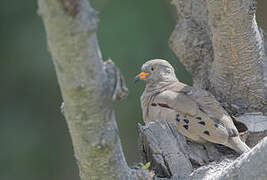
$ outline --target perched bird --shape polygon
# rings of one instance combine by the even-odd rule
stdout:
[[[146,86],[141,98],[141,104],[144,122],[147,123],[159,120],[176,121],[178,131],[186,137],[198,143],[210,142],[224,145],[232,149],[241,154],[244,152],[251,150],[241,139],[232,119],[220,105],[218,101],[207,91],[189,86],[180,82],[176,77],[174,69],[166,60],[156,59],[145,62],[142,67],[142,72],[135,77],[135,81],[140,80],[146,80]]]

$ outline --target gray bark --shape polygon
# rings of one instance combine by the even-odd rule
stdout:
[[[227,159],[218,164],[214,164],[204,167],[200,168],[190,175],[191,178],[195,179],[199,179],[199,178],[207,180],[211,180],[215,179],[220,180],[242,180],[249,179],[258,180],[262,180],[266,179],[266,175],[267,167],[266,165],[267,161],[266,156],[265,158],[267,151],[267,138],[264,138],[263,140],[248,153],[246,153],[240,156],[240,157],[233,161]]]
[[[103,63],[96,36],[97,24],[98,20],[96,11],[92,9],[87,0],[38,0],[39,14],[43,19],[47,35],[48,48],[52,55],[61,92],[64,102],[64,115],[66,119],[72,140],[75,157],[79,166],[80,176],[82,180],[105,179],[147,179],[149,176],[148,172],[143,170],[137,171],[129,169],[126,163],[122,150],[113,108],[113,101],[122,97],[127,94],[127,89],[122,78],[119,73],[119,71],[111,61]]]
[[[176,7],[178,18],[177,24],[169,40],[169,45],[185,66],[187,70],[193,74],[194,86],[208,90],[217,98],[230,114],[236,116],[235,125],[239,128],[248,130],[248,133],[242,135],[242,139],[246,140],[251,147],[255,146],[267,133],[266,115],[267,111],[267,93],[266,89],[267,85],[267,63],[265,55],[267,44],[264,38],[264,33],[257,25],[255,19],[255,0],[235,0],[231,1],[225,0],[173,0],[173,3]],[[267,175],[265,166],[264,153],[267,149],[266,145],[267,139],[258,144],[252,151],[236,159],[237,156],[231,151],[227,152],[219,146],[207,145],[205,150],[193,143],[188,144],[170,125],[166,125],[166,122],[160,121],[152,125],[148,125],[144,127],[140,127],[142,145],[141,148],[143,155],[144,161],[151,161],[153,170],[160,176],[171,177],[174,179],[184,178],[189,179],[247,179],[262,179]],[[173,169],[176,166],[180,166],[180,164],[184,164],[183,168]],[[216,159],[220,161],[215,161],[211,163],[206,162]],[[204,166],[196,168],[203,163],[204,161]],[[174,166],[172,161],[178,162]],[[163,138],[166,142],[162,143]]]
[[[169,126],[169,124],[165,121],[159,121],[161,122],[152,123],[146,126],[139,125],[140,133],[140,141],[141,148],[140,146],[142,156],[144,162],[151,162],[152,165],[151,168],[159,177],[171,177],[177,175],[182,177],[186,177],[191,173],[193,168],[190,162],[187,154],[183,153],[182,148],[187,146],[180,145],[181,143],[185,144],[185,138],[178,133],[175,128]]]
[[[215,147],[221,150],[216,156],[217,160],[209,163],[210,159],[208,149],[211,150],[211,147],[204,149],[195,143],[188,144],[183,136],[178,133],[175,129],[175,125],[169,123],[165,121],[157,121],[157,122],[149,124],[145,126],[139,126],[140,130],[142,145],[141,143],[141,148],[144,159],[145,162],[150,161],[152,165],[151,169],[155,172],[156,176],[153,178],[158,180],[169,179],[173,180],[180,179],[203,179],[207,180],[220,179],[233,179],[238,180],[251,179],[260,180],[265,179],[267,171],[266,161],[267,161],[265,157],[267,152],[267,137],[260,142],[250,151],[239,156],[229,149],[222,146]],[[205,164],[201,164],[202,160],[206,160]]]
[[[266,179],[267,163],[266,155],[267,151],[267,138],[264,138],[262,142],[255,146],[251,152],[247,154],[245,154],[240,157],[232,163],[218,175],[218,179],[255,179],[259,180],[262,179],[262,180]]]
[[[212,41],[214,53],[214,61],[212,65],[210,77],[212,87],[215,95],[222,100],[246,109],[246,111],[261,111],[264,105],[260,102],[264,100],[263,64],[264,50],[263,40],[256,23],[255,14],[255,4],[254,0],[240,1],[218,1],[208,0],[207,3],[209,23],[212,34]]]
[[[38,0],[39,8],[39,13],[44,22],[47,35],[48,46],[52,55],[64,103],[64,113],[72,139],[74,152],[79,168],[81,180],[102,179],[151,179],[153,174],[143,170],[132,170],[127,165],[122,151],[113,109],[114,100],[119,99],[127,94],[127,90],[120,72],[111,61],[103,62],[96,37],[97,21],[96,13],[91,7],[87,0]],[[173,179],[190,178],[207,178],[207,175],[214,175],[221,179],[241,179],[247,175],[253,178],[260,174],[265,175],[266,170],[262,164],[266,163],[263,157],[266,152],[266,139],[255,147],[253,151],[240,157],[236,160],[231,159],[223,164],[208,165],[200,168],[190,174],[194,168],[215,158],[210,156],[218,151],[207,152],[214,148],[201,149],[198,145],[193,143],[187,144],[186,139],[178,133],[172,125],[161,122],[144,127],[140,126],[143,153],[146,161],[152,161],[152,169],[159,175]],[[206,1],[192,1],[186,0],[178,1],[180,9],[181,18],[179,22],[181,26],[175,29],[179,31],[188,31],[185,39],[176,33],[179,39],[172,42],[177,49],[176,54],[181,47],[189,51],[181,51],[186,66],[193,74],[197,86],[213,90],[215,94],[219,93],[212,87],[217,85],[216,79],[213,83],[209,77],[217,77],[216,73],[211,73],[208,69],[215,66],[214,62],[219,58],[216,50],[213,43],[216,35],[221,36],[220,32],[214,32],[214,27],[209,27],[211,19],[207,13]],[[253,85],[253,91],[257,91],[262,87],[254,81],[250,81]],[[257,50],[255,56],[262,58],[262,50]],[[248,170],[257,166],[253,176]],[[194,18],[190,17],[195,9],[201,9],[195,12]],[[250,67],[260,71],[257,64]],[[214,174],[214,167],[222,170]],[[234,49],[239,47],[233,39]],[[237,172],[243,172],[245,176],[240,176]],[[257,78],[260,82],[262,78],[260,74]],[[255,104],[254,98],[248,101]],[[229,61],[235,60],[236,54]],[[256,45],[261,46],[259,42],[255,41]],[[253,37],[247,42],[254,41]],[[244,88],[239,84],[237,88]],[[209,6],[210,10],[216,7]],[[263,97],[260,91],[259,98]],[[213,38],[210,34],[216,34]],[[153,179],[159,179],[156,175]],[[215,154],[217,158],[221,155]],[[239,171],[233,168],[238,167]],[[235,103],[240,101],[232,101]]]
[[[260,111],[266,113],[267,109],[266,99],[267,95],[266,86],[266,81],[267,75],[263,73],[266,68],[266,61],[264,47],[264,37],[262,32],[257,25],[255,19],[255,0],[233,0],[235,1],[221,0],[217,1],[213,0],[201,0],[197,1],[191,0],[174,0],[179,19],[170,39],[170,46],[193,76],[195,86],[203,88],[212,92],[219,101],[228,109],[230,113],[238,115],[248,112]]]
[[[215,146],[212,144],[205,144],[210,147],[208,149],[204,149],[204,146],[198,144],[193,142],[187,142],[186,138],[182,135],[176,130],[176,124],[161,120],[154,123],[149,123],[148,125],[144,126],[139,125],[141,146],[140,145],[141,153],[144,162],[151,162],[151,168],[155,173],[159,177],[176,177],[185,178],[189,176],[192,172],[194,168],[197,168],[213,160],[218,160],[223,156],[218,152],[209,152],[206,150],[214,150]],[[223,151],[227,151],[226,147]]]

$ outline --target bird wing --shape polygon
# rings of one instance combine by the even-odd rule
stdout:
[[[167,88],[167,89],[158,95],[154,100],[157,103],[166,104],[164,108],[169,107],[176,111],[176,117],[177,127],[179,131],[187,137],[199,142],[201,138],[202,139],[216,143],[223,144],[227,144],[228,138],[238,136],[238,133],[233,123],[231,118],[211,94],[205,91],[191,87],[179,82],[180,83],[175,83]],[[172,119],[166,119],[169,120],[174,120]]]

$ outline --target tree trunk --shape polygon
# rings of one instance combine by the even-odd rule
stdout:
[[[267,73],[264,74],[264,67],[266,71],[266,61],[264,47],[264,38],[263,33],[257,25],[255,18],[255,0],[235,0],[231,1],[225,0],[201,0],[197,1],[191,0],[174,0],[179,19],[175,29],[170,39],[170,45],[173,50],[193,76],[194,82],[194,86],[200,87],[209,91],[226,107],[231,114],[239,115],[244,113],[257,111],[267,113],[267,108],[266,99],[267,97],[266,84]]]
[[[68,125],[72,140],[75,157],[79,166],[80,176],[82,180],[104,179],[147,179],[149,176],[148,172],[143,170],[137,171],[131,170],[127,165],[123,154],[114,113],[113,101],[122,97],[127,94],[127,89],[122,78],[119,73],[119,71],[111,61],[103,63],[96,36],[97,24],[98,20],[96,11],[92,9],[87,0],[38,0],[39,13],[43,20],[47,34],[48,47],[52,55],[61,92],[64,102],[64,115]]]
[[[52,55],[64,103],[63,112],[67,122],[72,140],[75,155],[79,168],[81,180],[106,179],[151,179],[152,174],[145,170],[132,170],[127,165],[122,150],[114,114],[113,103],[127,94],[127,89],[120,73],[111,60],[103,62],[96,37],[97,21],[97,15],[87,0],[38,0],[39,8],[39,13],[44,22],[47,35],[48,46]],[[264,55],[262,37],[255,22],[253,6],[248,6],[250,1],[244,1],[242,9],[233,9],[239,5],[226,0],[220,5],[218,1],[208,1],[174,0],[181,18],[172,37],[171,44],[176,53],[189,70],[194,74],[195,85],[209,90],[215,94],[218,99],[232,107],[237,107],[237,113],[242,113],[243,103],[245,101],[245,112],[257,110],[267,112],[258,104],[264,104],[263,95],[263,76],[262,63]],[[159,175],[173,179],[186,178],[200,178],[208,179],[215,176],[221,179],[242,179],[243,177],[260,178],[266,176],[265,158],[267,139],[258,144],[252,151],[243,155],[237,159],[226,160],[220,163],[207,165],[196,170],[192,173],[193,169],[208,162],[213,154],[207,151],[215,148],[201,149],[196,143],[188,144],[185,138],[178,133],[173,125],[160,121],[144,127],[140,126],[142,145],[142,152],[145,160],[153,162],[151,168],[156,172],[154,179],[159,179]],[[228,13],[238,13],[243,16],[244,24],[230,24],[235,22],[232,16],[228,17]],[[250,97],[245,100],[243,92],[246,88],[255,93],[256,97]],[[239,63],[247,65],[247,75],[241,75]],[[249,170],[254,167],[258,168],[252,174]],[[228,82],[228,73],[232,81]],[[237,87],[232,87],[233,83],[237,83]],[[242,177],[238,172],[244,173]],[[227,88],[231,89],[230,94]],[[236,94],[239,91],[243,93]]]

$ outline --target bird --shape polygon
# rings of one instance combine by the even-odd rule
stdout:
[[[176,127],[179,132],[190,140],[202,144],[209,142],[223,145],[228,147],[241,154],[250,150],[250,149],[240,138],[239,132],[235,126],[231,117],[224,109],[211,93],[205,90],[187,85],[178,80],[175,74],[175,70],[168,61],[161,59],[154,59],[146,62],[142,65],[141,72],[134,79],[134,83],[140,80],[144,80],[146,84],[145,89],[140,98],[143,117],[145,124],[159,120],[164,120],[172,122],[176,122]]]

